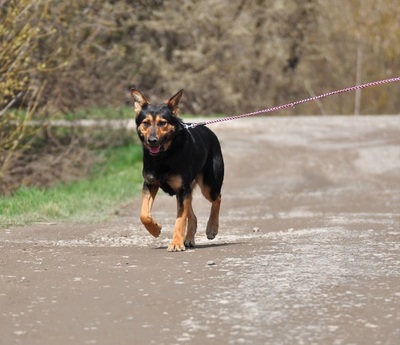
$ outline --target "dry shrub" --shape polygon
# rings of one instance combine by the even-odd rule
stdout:
[[[116,88],[115,81],[124,79],[122,74],[115,73],[115,65],[111,61],[123,54],[124,48],[118,44],[118,32],[116,21],[125,16],[124,3],[120,2],[114,6],[110,1],[82,1],[50,3],[44,0],[13,0],[0,2],[0,193],[4,194],[14,190],[21,186],[47,186],[59,181],[67,181],[84,175],[94,163],[94,155],[90,150],[99,145],[87,139],[86,133],[69,133],[68,143],[59,144],[56,136],[51,140],[40,135],[47,132],[51,115],[68,110],[95,104],[97,98],[101,106],[109,99],[105,95]],[[119,141],[108,136],[108,145],[113,146]],[[114,75],[113,82],[105,82],[107,75]],[[122,95],[114,104],[121,104]]]
[[[22,155],[29,145],[35,134],[35,129],[28,124],[36,115],[42,97],[45,84],[44,78],[40,76],[43,64],[33,58],[35,47],[35,42],[41,37],[46,36],[39,26],[43,13],[43,5],[41,1],[23,0],[19,1],[1,2],[0,41],[0,143],[0,184],[4,190],[8,188],[8,172],[17,155]],[[24,107],[23,112],[18,112],[18,107],[22,103]]]
[[[400,34],[400,25],[397,13],[398,1],[316,0],[299,1],[285,0],[228,1],[224,0],[138,0],[134,1],[78,0],[71,2],[62,1],[49,4],[43,1],[22,0],[41,10],[34,27],[41,32],[30,44],[29,60],[30,68],[39,66],[31,77],[39,86],[46,79],[46,88],[41,101],[46,104],[50,113],[92,106],[114,106],[129,102],[128,89],[134,85],[151,94],[163,98],[183,87],[185,91],[185,111],[197,113],[237,113],[275,105],[354,84],[356,80],[357,52],[362,50],[361,82],[396,76],[400,73],[399,59],[400,47],[397,41]],[[398,113],[399,105],[396,87],[390,87],[375,91],[378,95],[376,102],[364,96],[360,113]],[[322,108],[309,103],[298,109],[288,109],[288,113],[354,113],[354,95],[340,101],[336,99],[324,100]]]
[[[188,111],[197,113],[212,112],[234,114],[281,104],[356,84],[357,51],[363,50],[363,61],[360,82],[366,82],[400,75],[399,46],[400,24],[397,13],[398,1],[392,0],[378,2],[373,0],[360,1],[354,0],[309,0],[301,2],[293,0],[222,1],[207,0],[199,2],[179,0],[165,2],[163,6],[155,10],[152,17],[142,22],[136,32],[143,58],[142,64],[147,63],[145,70],[154,69],[153,75],[159,76],[151,87],[151,92],[161,95],[184,86]],[[370,92],[378,96],[376,100],[369,97],[369,91],[363,91],[361,113],[398,113],[400,107],[397,86],[392,85]],[[279,113],[338,114],[352,114],[354,110],[354,93],[341,98],[333,97],[319,105],[311,103]],[[153,81],[153,77],[142,74],[136,79],[148,88],[147,78]]]

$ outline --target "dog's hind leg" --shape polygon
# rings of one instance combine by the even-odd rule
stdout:
[[[188,217],[187,232],[185,238],[185,242],[184,240],[185,247],[195,247],[195,236],[197,228],[197,218],[194,213],[192,205],[191,205],[189,210]]]
[[[211,202],[211,206],[210,215],[207,223],[206,232],[207,238],[210,240],[214,239],[218,233],[219,225],[219,217],[221,201],[220,185],[215,185],[219,188],[212,190],[211,187],[206,183],[201,175],[198,179],[198,183],[201,189],[202,194],[207,200]]]
[[[159,188],[158,185],[149,185],[144,183],[143,187],[142,196],[142,204],[140,218],[141,221],[147,230],[155,237],[159,237],[162,228],[152,217],[151,212],[152,206],[154,202],[155,197]]]
[[[177,198],[177,216],[174,228],[173,238],[167,250],[171,252],[178,251],[183,251],[186,249],[185,246],[184,241],[186,225],[190,212],[194,212],[191,210],[192,198],[191,193],[184,197],[178,193]]]
[[[218,233],[219,225],[219,216],[221,200],[221,194],[219,194],[217,198],[213,201],[210,202],[212,202],[210,214],[209,219],[207,223],[206,234],[208,239],[211,240],[215,238]]]

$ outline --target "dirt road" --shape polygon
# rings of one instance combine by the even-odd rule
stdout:
[[[400,116],[367,117],[276,117],[244,119],[211,126],[221,139],[226,165],[226,178],[224,182],[220,234],[214,241],[207,241],[204,231],[210,205],[196,192],[194,206],[199,222],[197,248],[180,253],[167,253],[166,247],[171,237],[175,211],[175,200],[167,196],[157,197],[153,214],[163,226],[161,238],[153,239],[138,222],[139,199],[134,200],[107,224],[87,225],[39,225],[0,231],[0,344],[361,344],[400,344]]]

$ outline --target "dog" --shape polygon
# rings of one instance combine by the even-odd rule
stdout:
[[[177,204],[177,215],[174,227],[173,237],[167,249],[169,252],[183,251],[188,247],[194,247],[197,227],[197,219],[192,208],[192,192],[197,184],[200,188],[202,193],[207,200],[211,202],[211,209],[206,229],[207,238],[211,240],[217,235],[219,226],[219,216],[221,201],[221,191],[224,175],[224,163],[220,144],[216,135],[207,126],[197,126],[193,128],[188,128],[179,116],[179,103],[184,90],[179,91],[163,103],[159,104],[151,104],[138,89],[131,89],[131,95],[133,99],[137,132],[143,148],[143,176],[142,203],[140,215],[140,220],[151,235],[158,238],[162,227],[153,218],[151,214],[153,203],[159,188],[170,195],[176,196]]]

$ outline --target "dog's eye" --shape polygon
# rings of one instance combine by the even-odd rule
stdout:
[[[146,128],[150,127],[150,125],[151,125],[149,121],[144,121],[143,120],[142,125]]]
[[[158,124],[159,127],[165,127],[167,125],[167,121],[159,121]]]

